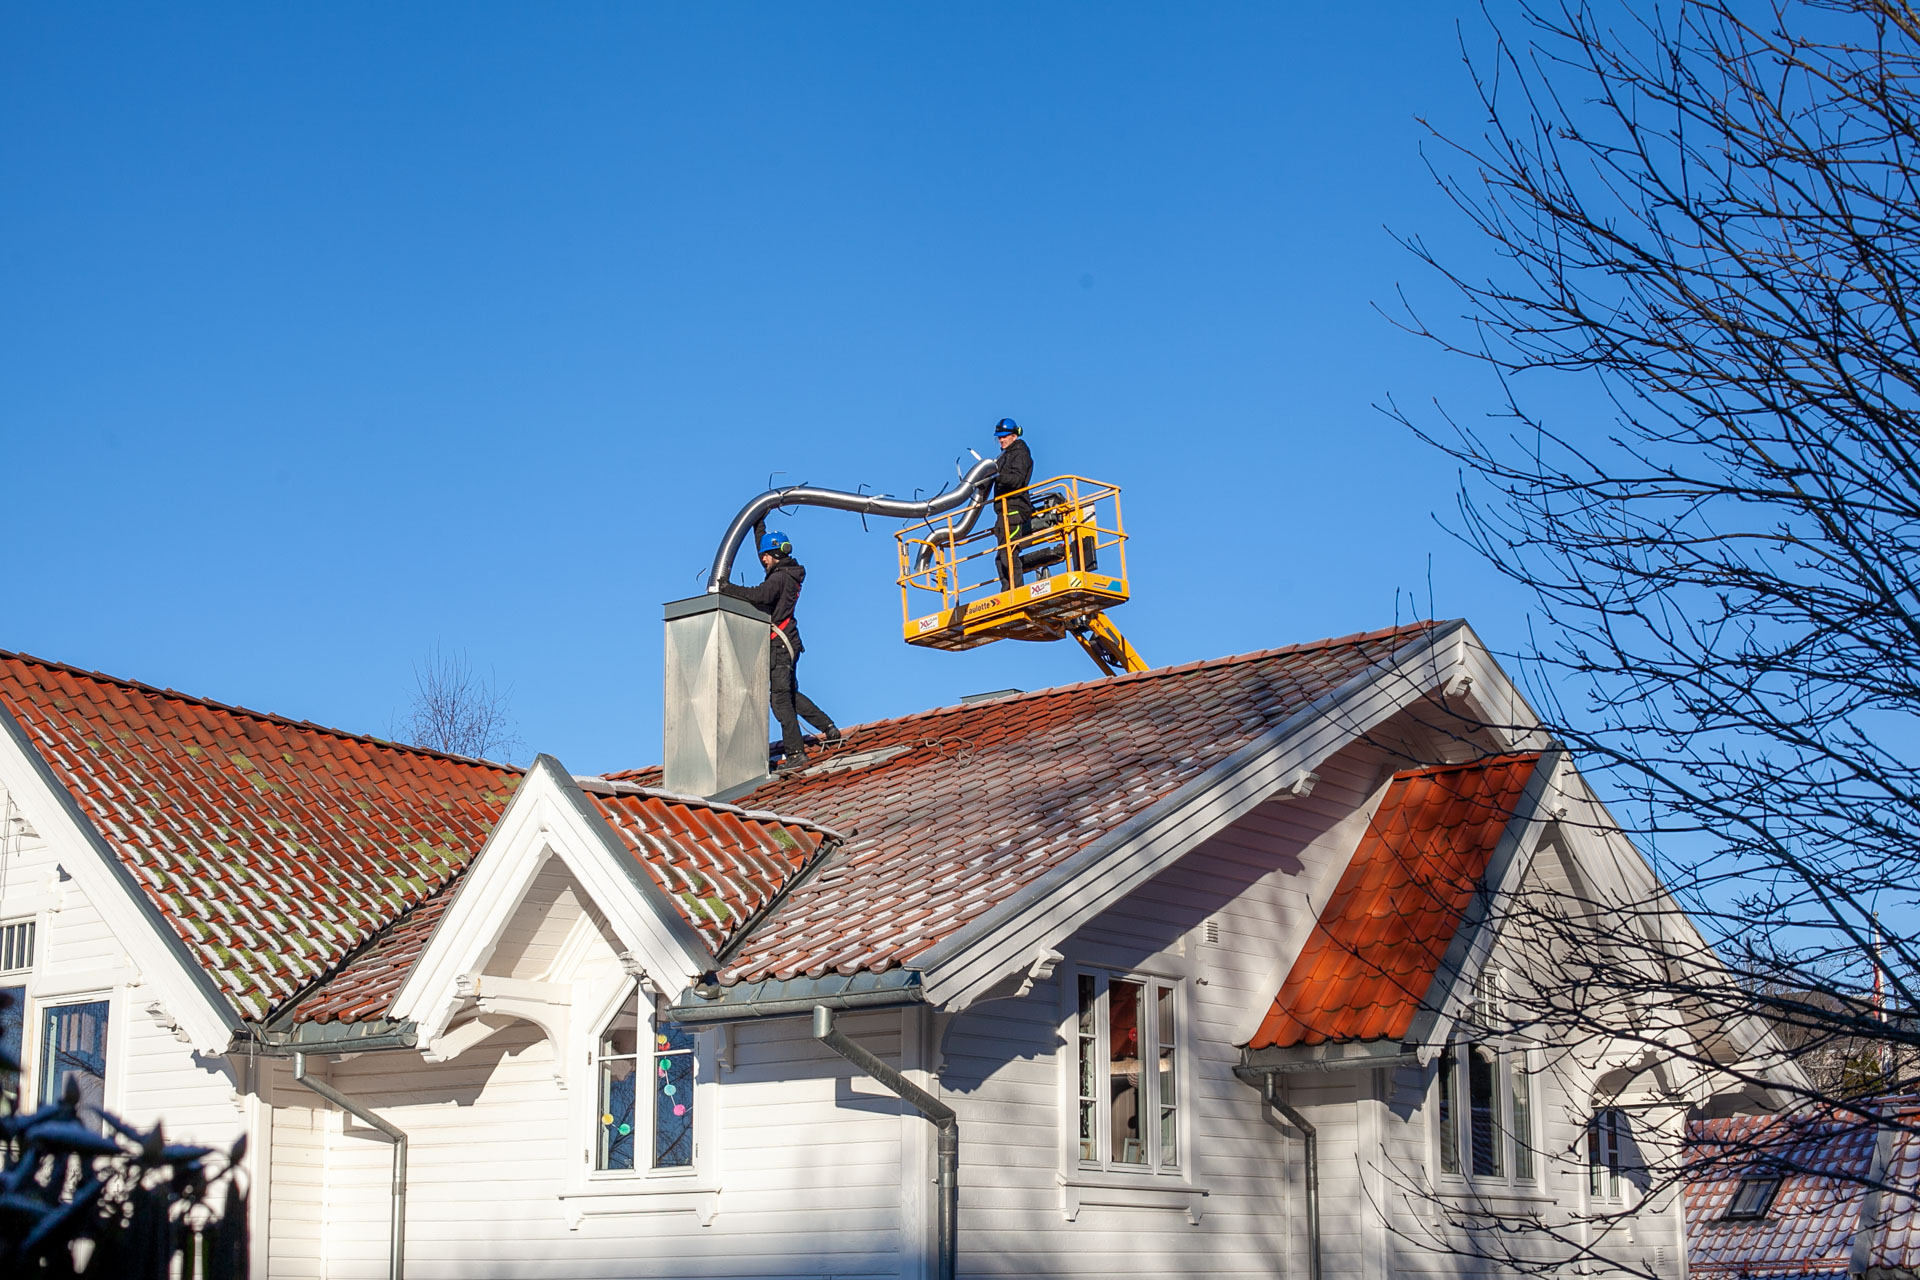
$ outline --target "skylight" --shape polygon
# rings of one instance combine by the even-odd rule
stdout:
[[[1724,1216],[1730,1220],[1750,1220],[1764,1218],[1780,1186],[1781,1178],[1778,1173],[1749,1173],[1743,1177],[1737,1186]]]

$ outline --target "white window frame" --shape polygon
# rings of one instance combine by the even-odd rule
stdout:
[[[1192,1034],[1186,981],[1173,975],[1079,964],[1067,970],[1062,996],[1064,1018],[1062,1055],[1064,1100],[1061,1151],[1063,1176],[1069,1182],[1090,1177],[1140,1180],[1144,1183],[1187,1185],[1192,1170],[1191,1113],[1194,1100]],[[1147,1008],[1155,1015],[1141,1020],[1147,1033],[1141,1043],[1141,1113],[1153,1116],[1151,1125],[1142,1124],[1145,1162],[1133,1163],[1117,1159],[1109,1149],[1111,1125],[1104,1107],[1095,1111],[1103,1122],[1094,1125],[1095,1156],[1083,1159],[1079,1131],[1080,1118],[1081,1042],[1079,1027],[1079,992],[1082,976],[1096,983],[1093,1051],[1098,1080],[1104,1080],[1111,1053],[1109,999],[1112,981],[1141,983]],[[1170,1162],[1162,1150],[1157,1002],[1161,991],[1169,992],[1173,1003],[1174,1157]]]
[[[1581,1133],[1581,1161],[1585,1171],[1585,1189],[1589,1202],[1626,1207],[1632,1206],[1631,1178],[1627,1176],[1630,1166],[1624,1157],[1627,1142],[1632,1139],[1633,1129],[1630,1112],[1618,1104],[1594,1106]],[[1599,1160],[1595,1160],[1596,1137]]]
[[[20,990],[19,1008],[15,1012],[20,1021],[19,1068],[15,1082],[18,1097],[17,1104],[22,1110],[31,1110],[37,1098],[37,1073],[35,1067],[39,1038],[36,1028],[38,1016],[35,978],[43,950],[43,925],[37,914],[0,919],[0,931],[25,926],[31,929],[30,955],[27,964],[0,969],[0,987]],[[111,1012],[109,1030],[109,1053],[113,1046]]]
[[[631,979],[617,986],[615,996],[603,1002],[592,1022],[584,1093],[588,1111],[586,1162],[588,1182],[655,1180],[677,1181],[696,1176],[706,1145],[704,1105],[711,1066],[702,1062],[702,1036],[695,1034],[693,1104],[694,1111],[693,1160],[687,1165],[655,1166],[654,1110],[651,1093],[636,1086],[633,1169],[601,1169],[597,1166],[600,1140],[599,1047],[602,1033],[629,1001],[637,998],[642,1017],[637,1039],[637,1069],[641,1084],[651,1080],[655,1029],[661,1015],[660,1003],[640,982]]]
[[[565,1073],[577,1150],[559,1196],[571,1228],[577,1229],[585,1216],[693,1212],[706,1225],[718,1210],[719,1180],[716,1108],[719,1100],[716,1041],[724,1032],[710,1028],[694,1029],[693,1158],[691,1165],[652,1168],[654,1140],[651,1094],[635,1091],[635,1167],[630,1170],[604,1170],[597,1168],[600,1130],[599,1036],[639,986],[640,1011],[646,1015],[639,1039],[640,1061],[645,1072],[652,1072],[653,1026],[661,1015],[662,1003],[641,979],[625,978],[617,982],[576,984],[584,995],[575,1008],[588,1014],[570,1033],[572,1070]]]
[[[1453,1037],[1434,1061],[1433,1079],[1430,1087],[1432,1167],[1441,1183],[1457,1187],[1506,1188],[1529,1192],[1544,1186],[1541,1150],[1538,1137],[1542,1104],[1535,1050],[1522,1043],[1496,1038],[1475,1040],[1462,1035]],[[1500,1130],[1499,1173],[1488,1174],[1473,1172],[1472,1115],[1469,1057],[1478,1048],[1495,1054],[1495,1108]],[[1524,1072],[1528,1087],[1524,1134],[1516,1123],[1514,1080]],[[1451,1057],[1453,1115],[1443,1121],[1441,1103],[1444,1071]],[[1445,1169],[1443,1159],[1446,1149],[1445,1125],[1451,1125],[1457,1168]],[[1529,1152],[1530,1173],[1517,1173],[1518,1155],[1523,1146]]]

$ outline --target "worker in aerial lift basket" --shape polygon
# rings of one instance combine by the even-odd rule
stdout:
[[[1031,525],[1033,509],[1027,495],[1007,496],[1026,489],[1031,482],[1032,460],[1021,429],[1012,418],[1001,418],[993,430],[1000,450],[999,466],[994,483],[996,533],[1001,549],[996,558],[1001,590],[1022,584],[1022,575],[1018,551],[1010,548],[1012,543],[1026,535]]]
[[[842,736],[831,718],[797,688],[797,660],[804,649],[794,613],[805,576],[805,568],[792,557],[792,543],[783,532],[769,531],[760,538],[757,550],[766,575],[758,587],[742,587],[730,583],[721,585],[721,592],[745,601],[768,613],[772,621],[769,671],[771,709],[782,729],[783,755],[779,768],[784,772],[804,766],[808,761],[798,720],[802,717],[821,732],[827,746],[838,746]]]

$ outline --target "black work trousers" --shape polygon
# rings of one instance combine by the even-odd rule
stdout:
[[[791,760],[804,755],[804,743],[799,721],[801,717],[822,733],[830,736],[836,731],[833,720],[797,687],[797,658],[779,636],[772,638],[769,667],[771,711],[781,727],[784,755]]]
[[[1016,498],[997,504],[995,531],[1001,548],[996,557],[1001,590],[1022,585],[1024,576],[1019,561],[1021,550],[1011,547],[1011,543],[1026,536],[1031,526],[1032,506],[1024,499]]]

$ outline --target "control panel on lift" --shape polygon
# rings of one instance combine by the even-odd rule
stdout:
[[[1119,487],[1079,476],[1061,476],[993,500],[970,529],[965,512],[953,512],[910,525],[897,533],[905,640],[912,645],[945,650],[963,650],[1004,639],[1047,641],[1075,638],[1104,671],[1147,669],[1104,612],[1130,599]]]

